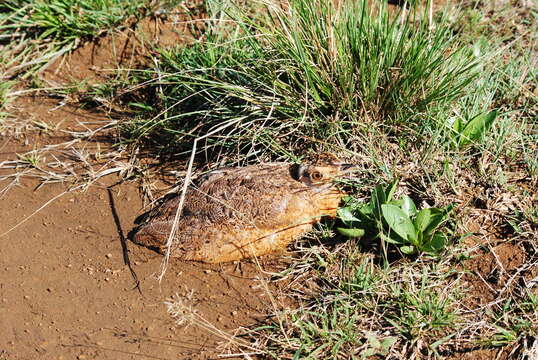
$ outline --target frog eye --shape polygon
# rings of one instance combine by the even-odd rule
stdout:
[[[312,180],[317,181],[319,181],[323,179],[323,176],[321,172],[317,171],[313,171],[310,175]]]

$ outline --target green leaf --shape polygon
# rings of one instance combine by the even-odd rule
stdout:
[[[359,208],[358,211],[363,215],[366,217],[368,217],[373,214],[373,212],[371,204],[365,204]]]
[[[405,195],[402,198],[401,208],[408,217],[412,217],[413,216],[417,213],[417,209],[413,201],[409,196]]]
[[[361,352],[361,357],[364,359],[372,356],[377,354],[377,352],[376,350],[371,348],[367,348]]]
[[[468,122],[460,133],[459,145],[462,146],[469,144],[469,143],[480,139],[491,127],[495,119],[498,115],[498,111],[494,110],[488,113],[483,113],[476,116]]]
[[[381,219],[381,206],[386,203],[386,197],[385,192],[382,186],[378,185],[379,186],[376,186],[372,193],[371,199],[372,211],[374,215],[377,219]]]
[[[377,338],[376,336],[372,334],[368,334],[367,337],[367,339],[369,343],[372,347],[377,349],[381,348],[381,343]]]
[[[391,336],[384,338],[381,342],[381,347],[382,345],[383,353],[380,355],[386,355],[390,349],[396,342],[398,338],[395,336]]]
[[[447,238],[445,234],[441,233],[438,232],[433,235],[430,240],[428,244],[422,249],[424,252],[436,254],[443,250],[447,242]]]
[[[390,237],[384,234],[385,233],[380,233],[379,235],[382,240],[388,243],[397,244],[397,245],[404,244],[405,242],[405,240],[396,234],[393,234],[397,236],[393,237]]]
[[[407,255],[411,255],[415,253],[416,253],[416,248],[412,245],[407,246],[407,245],[405,246],[401,246],[400,249],[403,253]]]
[[[454,130],[456,134],[460,134],[462,130],[463,124],[461,118],[459,118],[459,117],[455,119],[453,125],[453,130]]]
[[[400,179],[394,179],[387,187],[385,190],[385,202],[387,202],[391,201],[398,184],[399,180]]]
[[[146,111],[150,111],[154,110],[154,108],[146,104],[138,103],[134,102],[130,102],[128,105],[131,107],[140,109]]]
[[[343,197],[342,198],[343,203],[347,205],[348,203],[353,201],[353,197],[352,197],[348,195],[347,195]]]
[[[389,184],[385,188],[381,185],[377,185],[372,192],[371,201],[370,201],[372,212],[377,219],[381,219],[382,212],[381,207],[384,204],[388,203],[392,198],[399,180],[395,179]]]
[[[293,360],[297,360],[301,358],[302,353],[304,350],[305,346],[303,343],[300,348],[296,351],[293,357]]]
[[[426,208],[419,211],[414,221],[414,223],[416,230],[420,232],[424,232],[430,223],[431,213],[430,208]]]
[[[356,221],[360,221],[359,219],[354,216],[349,207],[338,208],[337,213],[338,217],[347,225],[349,223]]]
[[[382,207],[383,216],[390,228],[396,232],[400,236],[405,239],[414,243],[416,242],[415,228],[409,217],[401,209],[394,205],[384,204]]]
[[[424,230],[425,235],[433,233],[434,230],[448,217],[448,213],[446,209],[433,208],[429,208],[430,214],[429,222]]]
[[[351,238],[359,238],[365,235],[365,231],[364,229],[354,228],[337,228],[337,231],[342,235]]]

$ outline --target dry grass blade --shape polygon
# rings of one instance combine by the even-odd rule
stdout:
[[[218,127],[204,136],[198,137],[194,140],[190,158],[187,168],[187,172],[185,176],[181,192],[180,199],[175,215],[172,227],[166,243],[166,247],[167,249],[161,265],[161,271],[158,278],[161,282],[165,274],[168,264],[173,241],[174,241],[174,237],[177,231],[177,226],[182,212],[186,194],[191,180],[192,172],[195,156],[197,152],[197,148],[198,142],[212,136],[217,133],[221,132],[221,131],[238,123],[240,119],[230,121],[219,127]]]

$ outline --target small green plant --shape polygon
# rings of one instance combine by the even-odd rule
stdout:
[[[376,355],[384,356],[388,355],[390,349],[396,342],[398,340],[397,337],[391,336],[383,338],[379,338],[373,334],[369,334],[371,335],[367,335],[368,345],[367,349],[362,352],[360,356],[364,359]]]
[[[17,154],[18,157],[20,162],[29,166],[34,167],[38,167],[41,160],[41,157],[38,152],[34,150],[23,154]]]
[[[479,114],[468,121],[464,124],[460,118],[457,118],[452,125],[452,133],[453,135],[452,140],[454,147],[460,148],[473,142],[479,141],[491,127],[498,114],[496,110],[493,111]]]
[[[451,309],[454,299],[439,291],[433,290],[429,287],[431,282],[430,275],[425,271],[420,278],[420,283],[416,282],[412,288],[398,284],[393,284],[390,288],[390,293],[395,297],[394,303],[390,305],[395,307],[394,312],[387,316],[387,321],[392,324],[401,336],[411,341],[427,336],[432,336],[437,337],[438,341],[432,343],[429,347],[434,348],[440,344],[441,333],[446,333],[447,329],[453,328],[459,315]]]
[[[124,0],[63,0],[45,1],[7,0],[0,7],[0,28],[9,34],[14,29],[34,34],[39,38],[44,39],[55,40],[62,44],[71,43],[77,39],[94,37],[118,24],[131,14],[137,14],[147,3],[146,1],[132,2]]]
[[[108,31],[122,27],[122,23],[130,16],[139,17],[145,13],[150,1],[106,0],[5,0],[0,2],[0,40],[3,46],[0,58],[0,73],[5,77],[13,77],[20,73],[23,78],[28,77],[53,58],[57,57],[74,49],[83,41],[95,38]]]
[[[386,187],[379,185],[373,190],[370,202],[363,204],[356,204],[350,196],[346,200],[346,205],[338,210],[338,216],[345,226],[337,229],[340,234],[349,237],[360,237],[367,236],[374,239],[381,238],[384,242],[397,245],[404,254],[414,254],[418,252],[435,254],[443,250],[447,241],[447,235],[437,229],[446,220],[453,207],[452,205],[442,208],[426,208],[418,210],[412,199],[406,195],[399,199],[392,199],[399,180],[395,180]]]

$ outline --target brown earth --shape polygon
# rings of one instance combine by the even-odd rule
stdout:
[[[262,282],[268,275],[261,272],[259,267],[250,262],[210,266],[194,263],[172,261],[162,282],[157,282],[162,257],[151,251],[121,239],[133,228],[133,220],[144,210],[137,184],[121,182],[115,174],[103,178],[85,191],[65,192],[69,188],[64,184],[47,184],[36,189],[39,182],[35,180],[24,180],[4,193],[0,205],[1,214],[0,237],[0,359],[169,359],[214,358],[225,349],[216,347],[224,339],[196,326],[176,326],[163,301],[177,295],[200,316],[223,331],[231,332],[241,326],[252,324],[264,317],[272,307]],[[31,113],[34,120],[57,124],[62,121],[66,127],[76,127],[78,122],[87,121],[96,124],[106,120],[106,116],[67,106],[51,111],[55,102],[45,98],[26,98],[18,102],[19,113]],[[1,146],[0,162],[17,159],[17,155],[38,146],[64,141],[62,137],[47,133],[27,135],[19,141],[8,138]],[[138,289],[125,257],[127,257],[140,283]],[[35,212],[55,196],[60,196],[40,211]],[[263,266],[267,269],[275,269],[275,265]],[[12,170],[4,169],[0,176]]]
[[[257,265],[247,262],[211,266],[172,260],[162,282],[158,281],[162,257],[151,251],[122,240],[133,227],[133,221],[143,210],[139,187],[133,183],[125,183],[114,174],[102,178],[87,190],[70,192],[67,184],[50,184],[38,187],[39,181],[32,179],[13,182],[3,181],[2,188],[10,184],[9,191],[2,192],[0,234],[0,360],[32,359],[210,359],[226,351],[222,344],[227,333],[233,334],[239,327],[253,324],[273,309],[263,285],[268,275]],[[3,133],[0,148],[0,162],[18,160],[17,154],[69,140],[66,130],[80,130],[85,127],[96,128],[110,121],[106,114],[69,105],[75,101],[69,98],[59,99],[40,95],[33,97],[20,97],[9,109],[17,118],[18,133]],[[130,28],[120,33],[86,44],[73,53],[55,62],[40,77],[52,86],[84,81],[98,83],[110,78],[112,69],[122,66],[138,66],[144,63],[146,48]],[[135,33],[173,46],[186,40],[184,25],[164,27],[161,20],[147,19],[137,26],[145,31]],[[213,331],[222,331],[221,335],[214,335],[210,330],[191,325],[178,325],[168,312],[164,302],[173,297],[192,309],[198,318],[216,326]],[[77,144],[79,149],[89,150],[99,146],[106,154],[106,136],[97,142]],[[70,157],[60,152],[53,154],[66,160]],[[51,152],[40,161],[51,162]],[[37,210],[51,199],[56,199],[41,210]],[[275,265],[262,265],[266,269],[276,269]],[[3,169],[1,176],[14,170]],[[130,268],[139,281],[137,285]]]
[[[123,257],[123,248],[119,231],[127,232],[141,207],[136,187],[128,184],[113,187],[111,200],[104,184],[92,187],[84,193],[70,193],[61,197],[1,239],[0,256],[2,260],[0,271],[0,345],[0,359],[144,359],[212,358],[217,355],[216,346],[222,339],[194,326],[176,327],[163,302],[176,294],[187,298],[201,316],[225,331],[252,323],[264,315],[269,302],[256,278],[264,277],[253,264],[227,265],[210,267],[192,263],[172,262],[164,279],[160,284],[155,278],[159,271],[162,258],[149,250],[127,243],[128,256],[140,283],[140,292],[135,288],[135,282]],[[22,186],[9,190],[0,203],[2,218],[1,233],[7,231],[49,200],[65,190],[63,185],[48,185],[34,192],[35,183],[23,182]]]

